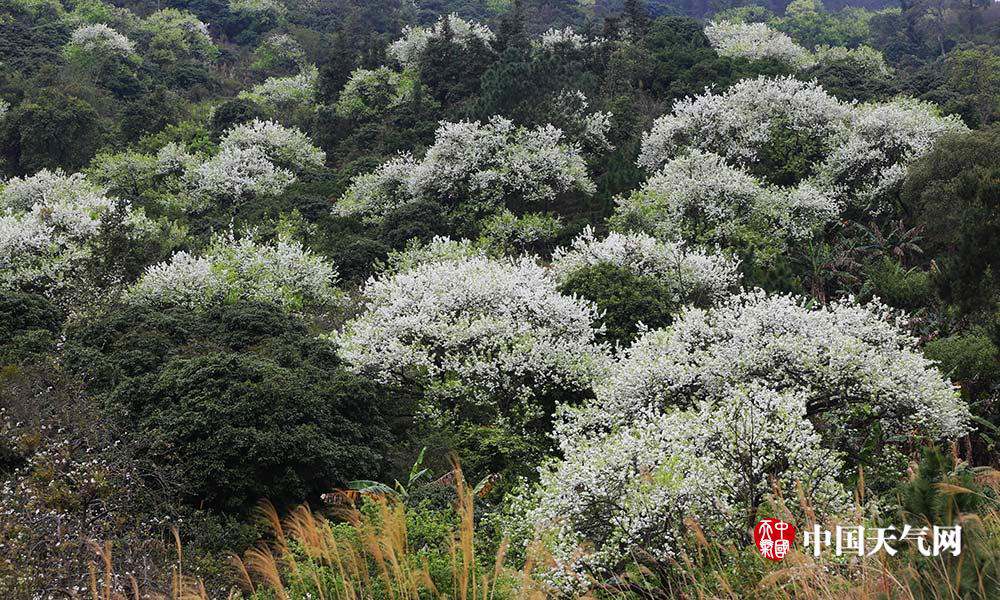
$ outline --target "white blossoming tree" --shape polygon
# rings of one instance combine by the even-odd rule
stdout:
[[[809,50],[797,44],[786,34],[775,30],[763,23],[747,23],[727,21],[716,21],[709,24],[705,29],[706,36],[720,56],[742,58],[753,60],[772,59],[785,63],[796,69],[808,67],[816,62]]]
[[[263,82],[239,93],[238,97],[251,100],[275,112],[289,110],[302,107],[308,108],[315,105],[316,84],[318,79],[318,68],[314,65],[306,65],[298,74],[286,77],[270,77]]]
[[[752,248],[762,257],[780,251],[788,241],[808,238],[838,214],[840,209],[834,198],[807,182],[788,188],[769,185],[739,168],[732,166],[716,154],[695,149],[670,161],[638,190],[617,200],[617,206],[611,222],[615,229],[641,231],[666,240],[683,240],[698,243],[718,244],[742,250]]]
[[[643,233],[611,233],[602,240],[597,239],[592,228],[588,226],[567,248],[557,248],[552,257],[552,272],[561,283],[586,268],[607,264],[625,268],[641,276],[655,277],[670,288],[671,294],[670,302],[678,306],[692,304],[706,306],[725,298],[739,283],[739,261],[719,254],[710,254],[672,242],[664,242]]]
[[[659,169],[672,170],[675,159],[696,150],[715,153],[730,166],[780,188],[771,203],[800,214],[795,220],[805,226],[812,217],[828,218],[851,206],[875,210],[905,174],[909,164],[927,152],[941,134],[966,129],[957,117],[941,117],[929,104],[904,99],[886,104],[858,105],[840,102],[816,84],[792,78],[760,78],[741,81],[722,94],[710,92],[675,103],[673,111],[657,120],[651,131],[644,135],[639,163],[654,174],[648,185],[655,186]],[[641,209],[643,195],[632,196]],[[706,213],[715,210],[710,206],[703,206]]]
[[[44,170],[33,176],[13,179],[0,186],[0,285],[42,292],[61,302],[65,294],[76,292],[91,284],[84,271],[88,263],[96,258],[96,244],[104,227],[122,228],[130,240],[137,240],[152,233],[152,223],[139,211],[133,211],[128,204],[108,197],[105,190],[90,182],[81,174],[66,175],[59,171]]]
[[[406,27],[403,31],[403,37],[390,45],[387,53],[407,70],[413,70],[418,69],[421,60],[430,40],[445,36],[446,28],[451,30],[452,39],[457,43],[466,47],[475,40],[489,47],[495,39],[493,32],[487,27],[478,23],[465,20],[454,14],[440,17],[436,24],[428,28],[420,27]]]
[[[183,251],[177,253],[167,262],[149,267],[142,277],[128,290],[128,301],[138,304],[171,305],[199,308],[221,303],[255,302],[273,305],[288,310],[297,311],[314,307],[323,308],[338,300],[337,273],[335,267],[293,241],[281,240],[268,244],[257,243],[249,236],[237,239],[230,234],[217,237],[203,256],[195,256]]]
[[[407,95],[407,87],[412,84],[405,76],[386,67],[380,67],[374,70],[360,68],[355,70],[340,93],[334,109],[340,117],[359,119],[375,117],[400,104]]]
[[[276,165],[294,172],[302,172],[323,168],[326,158],[325,152],[315,146],[306,134],[294,127],[286,127],[275,122],[255,120],[234,126],[225,132],[220,141],[220,150],[258,148]]]
[[[588,389],[605,361],[604,349],[594,343],[596,311],[589,303],[558,293],[554,280],[533,258],[493,259],[477,254],[471,245],[438,239],[427,249],[421,249],[415,257],[397,259],[397,268],[368,281],[362,291],[363,311],[336,336],[341,355],[354,370],[386,383],[417,382],[425,391],[423,417],[509,426],[517,431],[535,430],[550,417],[552,408],[543,400],[554,391]]]
[[[494,117],[488,123],[474,122],[443,123],[437,131],[435,142],[419,162],[405,155],[380,166],[374,173],[357,176],[335,209],[339,214],[356,214],[378,221],[389,209],[420,199],[432,199],[449,207],[468,202],[480,210],[492,211],[502,207],[543,209],[562,194],[573,191],[590,194],[596,189],[590,178],[579,146],[565,142],[561,131],[551,126],[532,129],[517,126],[504,117]]]
[[[680,549],[683,518],[692,517],[715,537],[743,542],[776,483],[788,494],[795,494],[799,484],[819,519],[836,516],[850,506],[850,498],[840,481],[866,459],[873,471],[888,455],[869,444],[888,446],[918,436],[953,438],[968,431],[970,416],[967,406],[884,307],[841,302],[822,309],[807,309],[794,298],[755,291],[738,295],[714,310],[689,309],[670,328],[650,332],[623,353],[596,389],[596,399],[564,414],[556,433],[563,456],[542,470],[541,481],[520,516],[535,524],[534,535],[546,541],[558,560],[552,580],[567,587],[585,584],[584,573],[616,569],[637,550],[659,561],[671,558]]]
[[[172,64],[180,61],[191,60],[211,62],[218,56],[219,51],[212,40],[207,25],[190,12],[169,8],[152,13],[140,25],[139,39],[144,47],[144,54],[159,64]]]
[[[91,54],[104,54],[127,58],[134,55],[136,49],[135,44],[122,34],[104,24],[83,25],[74,30],[66,47],[67,55],[73,55],[78,53]]]

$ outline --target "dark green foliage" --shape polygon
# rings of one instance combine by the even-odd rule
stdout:
[[[430,241],[433,237],[447,235],[451,232],[449,217],[444,207],[438,203],[431,201],[418,201],[403,205],[388,213],[384,218],[380,226],[379,240],[389,247],[396,249],[403,249],[410,240]]]
[[[329,343],[312,336],[300,321],[264,306],[243,305],[214,308],[199,314],[180,308],[128,308],[70,329],[67,362],[89,382],[90,392],[98,397],[113,420],[130,433],[137,456],[166,468],[181,486],[181,494],[189,503],[242,512],[264,496],[278,503],[300,501],[377,470],[390,440],[383,414],[388,402],[384,391],[343,371]]]
[[[32,355],[49,352],[53,347],[65,315],[43,296],[4,289],[0,289],[0,366],[16,363]]]
[[[1000,185],[1000,127],[987,130],[947,136],[938,143],[933,151],[911,167],[901,194],[904,205],[916,212],[919,222],[925,226],[926,251],[935,261],[941,273],[937,280],[942,297],[969,310],[986,307],[992,304],[997,284],[995,275],[1000,267]]]
[[[877,297],[888,305],[898,308],[914,311],[931,303],[934,298],[932,282],[930,273],[917,268],[905,269],[897,261],[885,258],[866,269],[866,287],[870,294]]]
[[[977,384],[987,386],[1000,379],[1000,357],[996,346],[991,338],[981,332],[969,332],[931,341],[926,344],[924,351],[927,358],[940,362],[940,369],[954,381],[969,385]]]
[[[668,326],[679,308],[669,287],[656,277],[638,275],[629,269],[609,264],[602,264],[582,269],[570,276],[561,286],[561,292],[568,294],[574,294],[594,302],[604,315],[600,322],[606,329],[603,336],[607,341],[628,346],[636,336],[639,322],[653,329]]]
[[[266,119],[266,112],[252,100],[241,98],[236,98],[227,101],[218,106],[213,113],[210,126],[212,134],[217,138],[221,137],[223,133],[232,127],[241,124],[257,119]]]
[[[55,169],[78,170],[94,156],[101,144],[102,130],[98,113],[89,103],[77,97],[66,95],[60,92],[48,90],[35,97],[27,99],[14,109],[0,125],[0,151],[16,174],[33,173],[44,168]]]

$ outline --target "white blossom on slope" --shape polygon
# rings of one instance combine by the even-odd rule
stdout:
[[[594,574],[613,574],[636,554],[664,562],[676,557],[687,529],[684,519],[695,519],[714,541],[742,541],[757,517],[757,510],[771,494],[775,482],[790,495],[801,482],[813,509],[820,518],[843,513],[849,505],[849,496],[836,478],[843,464],[838,453],[822,448],[819,436],[805,417],[806,397],[794,391],[779,392],[757,384],[734,386],[724,391],[725,401],[719,405],[703,404],[684,410],[646,415],[606,435],[561,437],[562,458],[544,468],[525,517],[555,557],[555,566],[546,574],[549,582],[569,593],[586,587]]]
[[[231,234],[216,238],[204,256],[194,256],[186,252],[177,252],[170,261],[149,267],[139,281],[130,288],[128,296],[130,302],[140,304],[162,304],[198,308],[221,303],[256,302],[270,304],[291,310],[327,305],[338,298],[336,269],[322,258],[311,253],[296,242],[282,240],[269,244],[258,244],[248,237],[237,240]]]
[[[325,163],[326,156],[324,151],[314,146],[308,136],[297,128],[289,128],[272,121],[263,121],[256,119],[250,122],[237,125],[226,131],[221,140],[220,147],[223,151],[229,149],[242,150],[257,148],[264,152],[268,159],[278,166],[295,172],[299,172],[322,168]]]
[[[353,370],[393,384],[414,377],[427,387],[431,402],[425,408],[426,416],[439,417],[452,407],[459,413],[488,411],[500,418],[519,412],[526,421],[543,416],[531,400],[543,390],[587,388],[605,362],[604,348],[595,344],[597,310],[587,302],[559,294],[554,281],[532,257],[498,260],[467,253],[439,239],[440,258],[429,255],[411,263],[411,268],[369,279],[363,290],[363,310],[337,337],[340,353]]]
[[[813,137],[822,144],[832,145],[833,139],[849,122],[852,115],[851,106],[842,103],[827,93],[816,82],[805,82],[789,77],[768,78],[762,77],[742,80],[720,95],[709,91],[702,95],[677,101],[670,113],[656,120],[651,131],[644,134],[638,163],[652,173],[657,171],[668,161],[689,147],[719,154],[736,166],[746,166],[757,162],[759,149],[781,132],[786,132]]]
[[[847,299],[819,309],[805,308],[795,296],[770,296],[759,290],[742,294],[713,309],[687,309],[668,329],[649,332],[626,350],[611,373],[597,389],[599,410],[593,414],[592,424],[603,429],[647,412],[694,405],[703,401],[722,403],[728,387],[757,380],[779,391],[792,390],[806,395],[808,416],[841,449],[858,448],[876,422],[888,434],[911,435],[917,433],[935,438],[956,438],[968,431],[969,411],[950,384],[916,348],[916,340],[902,330],[900,319],[878,302],[862,306]]]
[[[551,267],[558,280],[564,281],[578,271],[590,267],[605,264],[626,268],[641,276],[653,276],[669,284],[675,302],[679,305],[693,303],[701,305],[714,303],[727,296],[739,283],[739,261],[719,254],[709,254],[685,247],[679,243],[661,241],[641,233],[610,233],[602,240],[597,240],[592,229],[589,225],[572,243],[569,248],[557,248],[553,254]]]
[[[444,37],[446,27],[450,28],[454,41],[459,44],[467,47],[472,40],[478,40],[489,47],[495,39],[495,34],[487,27],[478,23],[464,20],[455,14],[440,17],[437,23],[429,28],[407,26],[403,31],[403,37],[391,44],[387,51],[388,55],[393,58],[405,68],[414,69],[418,68],[424,52],[432,39]]]
[[[215,199],[225,199],[231,202],[239,201],[249,195],[274,196],[282,194],[295,180],[295,176],[291,171],[277,166],[269,160],[267,152],[259,146],[239,147],[231,146],[221,149],[219,153],[185,173],[184,177],[195,196],[208,200]]]
[[[306,65],[299,74],[287,77],[270,77],[263,82],[239,93],[238,97],[251,100],[273,110],[289,110],[299,107],[308,107],[315,104],[315,96],[318,77],[318,68],[314,65]]]
[[[130,237],[149,233],[151,224],[140,211],[133,212],[128,204],[108,197],[105,190],[87,181],[82,174],[66,175],[59,171],[42,170],[34,176],[9,180],[0,189],[0,284],[37,289],[55,295],[81,283],[80,267],[94,254],[93,244],[103,224],[113,222],[128,227]]]
[[[11,107],[10,103],[7,102],[0,98],[0,123],[2,123],[5,118]]]
[[[561,131],[551,126],[532,129],[515,126],[510,120],[497,116],[487,123],[473,122],[442,123],[437,131],[435,141],[422,160],[416,161],[407,155],[389,161],[374,172],[356,177],[335,210],[341,214],[359,214],[378,221],[388,210],[418,199],[431,199],[449,206],[471,201],[483,208],[499,208],[509,201],[542,207],[563,193],[574,190],[592,194],[595,187],[589,177],[580,147],[566,142]]]
[[[771,240],[779,245],[785,240],[806,238],[837,215],[840,209],[833,199],[806,181],[795,188],[781,188],[765,184],[740,169],[730,165],[719,155],[692,149],[687,154],[671,160],[638,190],[629,195],[618,198],[611,224],[615,229],[643,231],[664,240],[679,240],[736,246],[744,238]]]
[[[135,54],[135,44],[122,34],[104,24],[92,24],[79,27],[72,32],[67,48],[87,52],[108,52],[119,56],[126,57]]]
[[[956,115],[942,116],[936,105],[912,99],[902,98],[886,104],[863,104],[855,109],[851,125],[839,135],[835,148],[820,167],[817,183],[833,191],[844,203],[851,202],[877,211],[881,208],[880,200],[901,183],[906,175],[908,165],[930,151],[937,138],[946,133],[966,131],[967,127]]]
[[[809,50],[797,44],[786,34],[775,30],[764,23],[748,23],[724,21],[717,21],[709,24],[704,30],[707,37],[720,56],[739,58],[746,58],[751,60],[774,59],[796,68],[803,68],[814,64],[815,60]]]

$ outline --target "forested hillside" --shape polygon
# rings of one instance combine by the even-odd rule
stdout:
[[[821,1],[663,0],[0,0],[0,598],[324,600],[455,598],[995,598],[1000,596],[1000,261],[1000,4],[986,0]],[[766,562],[755,549],[755,523],[773,516],[800,529],[866,526],[931,532],[961,524],[962,554],[925,553],[923,534],[901,535],[894,552],[812,553],[797,544],[784,562]]]

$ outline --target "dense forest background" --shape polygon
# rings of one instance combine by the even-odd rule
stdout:
[[[1000,456],[1000,4],[987,0],[849,1],[636,0],[0,0],[0,597],[134,598],[156,593],[257,598],[412,597],[323,563],[303,537],[290,544],[274,524],[303,501],[336,522],[324,533],[363,554],[396,518],[413,581],[427,573],[448,597],[468,597],[454,565],[474,527],[463,572],[499,573],[504,554],[517,570],[530,562],[525,515],[550,524],[571,513],[579,525],[549,539],[544,595],[581,593],[583,573],[612,594],[741,596],[767,576],[766,565],[748,562],[746,521],[776,506],[768,488],[812,477],[816,512],[844,514],[850,504],[870,523],[950,524],[971,514],[989,525],[970,532],[967,562],[907,560],[903,587],[943,597],[989,597],[1000,588],[1000,541],[995,472]],[[802,412],[775,444],[750,458],[713,447],[740,414],[761,410],[758,397],[778,405],[801,391]],[[741,488],[702,464],[713,491],[683,488],[664,469],[673,446],[762,474],[724,510],[697,497]],[[734,547],[728,559],[701,558],[693,577],[677,562],[687,510]],[[652,430],[617,421],[646,393],[687,412],[652,416]],[[607,507],[620,500],[629,525],[604,531]],[[578,563],[568,539],[600,552]],[[703,436],[666,440],[658,433],[675,427]],[[865,579],[840,564],[837,585]],[[384,562],[354,557],[376,579]],[[531,596],[509,580],[496,594]],[[733,414],[704,408],[724,397]],[[576,564],[573,583],[554,572]],[[347,593],[352,576],[365,594]]]

